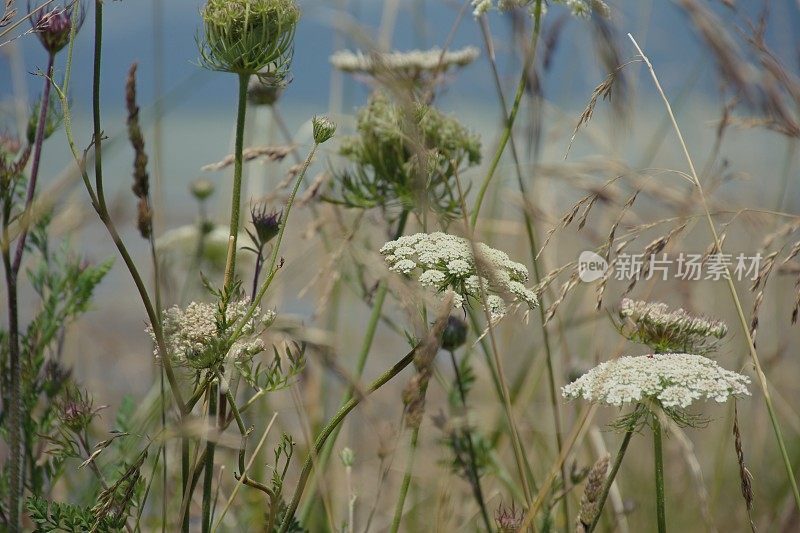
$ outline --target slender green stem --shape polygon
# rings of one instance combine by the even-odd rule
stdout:
[[[380,388],[413,362],[417,350],[415,347],[398,362],[371,383],[363,395],[355,396],[342,406],[322,430],[315,442],[314,449],[309,452],[304,462],[298,483],[290,503],[285,514],[278,533],[286,533],[294,517],[305,487],[314,466],[315,458],[319,454],[327,440],[348,414],[366,397]]]
[[[205,471],[202,504],[202,529],[203,533],[209,532],[211,522],[210,518],[211,512],[211,495],[213,482],[215,445],[215,436],[212,436],[206,443]],[[209,428],[213,427],[216,423],[217,407],[217,385],[213,385],[209,388],[208,405],[208,424]]]
[[[239,73],[238,80],[238,97],[234,162],[233,188],[231,199],[230,230],[228,244],[226,266],[224,276],[224,287],[226,291],[230,289],[235,277],[237,241],[240,221],[242,172],[243,168],[243,144],[245,120],[246,116],[248,75]]]
[[[414,459],[418,445],[420,427],[418,424],[412,431],[410,441],[410,445],[407,458],[404,475],[395,508],[393,519],[391,526],[390,533],[396,533],[399,529],[402,519],[404,504],[409,489],[412,473]]]
[[[469,423],[468,412],[467,395],[453,350],[450,350],[450,356],[454,371],[456,384],[464,411],[464,429],[467,440],[471,474],[473,478],[473,492],[479,506],[484,524],[488,532],[493,531],[486,506],[477,465],[477,459],[471,431]]]
[[[614,481],[634,432],[634,427],[629,427],[625,434],[611,469],[605,481],[599,498],[596,505],[596,514],[592,522],[587,529],[587,533],[591,533],[596,527],[601,517],[603,508],[607,499],[612,485]]]
[[[658,529],[659,533],[666,533],[665,503],[664,484],[663,450],[662,439],[662,428],[660,420],[654,415],[652,418],[653,428],[653,433],[655,468],[656,498],[657,515]]]
[[[288,218],[296,196],[299,187],[303,180],[319,146],[318,144],[314,144],[299,173],[283,211],[279,230],[270,260],[269,266],[266,271],[267,276],[252,301],[239,326],[232,335],[229,342],[234,343],[241,335],[243,329],[255,312],[267,290],[271,284],[277,271],[276,266],[281,245],[287,225]]]
[[[530,56],[524,58],[523,70],[518,83],[513,104],[508,116],[505,127],[502,133],[499,144],[492,159],[488,170],[480,186],[471,215],[470,223],[473,228],[476,226],[482,202],[499,163],[506,146],[513,132],[513,126],[520,107],[521,101],[528,83],[529,75],[535,64],[536,52],[541,23],[542,1],[537,0],[534,16],[534,26],[531,38],[531,51]]]
[[[560,404],[558,393],[555,383],[554,359],[549,332],[545,323],[545,312],[544,301],[539,301],[538,310],[543,338],[546,360],[550,398],[550,405],[554,419],[556,448],[560,455],[563,447],[563,432],[561,423]],[[513,135],[508,140],[515,166],[517,181],[523,203],[523,214],[534,276],[534,281],[537,285],[541,279],[540,269],[536,257],[538,247],[536,243],[536,235],[528,199],[528,195],[516,146]],[[496,90],[503,110],[503,117],[505,121],[509,120],[506,114],[507,105],[495,59],[490,56],[489,60]],[[536,365],[529,365],[526,371],[520,373],[518,378],[511,388],[511,395],[512,405],[516,405],[516,399],[522,386],[527,382],[529,375]],[[487,51],[492,49],[490,28],[484,17],[481,21],[481,28]],[[569,498],[567,494],[562,500],[562,506],[565,529],[569,529],[571,525],[569,510]],[[562,486],[567,487],[567,478],[566,465],[561,465]]]
[[[376,292],[370,317],[367,324],[353,377],[354,384],[349,387],[339,405],[344,405],[352,398],[356,391],[355,386],[361,379],[374,339],[381,316],[383,307],[388,291],[388,286],[385,281],[381,281]],[[335,444],[342,427],[337,427],[318,458],[319,470],[323,471],[332,454]],[[393,238],[398,239],[403,233],[408,219],[409,211],[403,210],[398,221],[398,225]],[[300,511],[301,522],[305,522],[312,509],[315,498],[309,496]],[[314,490],[313,484],[310,490]]]
[[[49,53],[47,66],[34,141],[33,155],[24,208],[25,217],[20,219],[24,221],[17,242],[13,262],[10,257],[8,247],[10,247],[8,232],[4,231],[3,249],[8,298],[9,324],[9,353],[10,393],[9,462],[9,509],[8,526],[11,531],[18,531],[20,527],[20,505],[23,488],[22,445],[22,436],[21,375],[18,314],[18,276],[22,263],[28,230],[32,222],[31,215],[40,163],[50,96],[51,84],[55,54]],[[4,213],[4,230],[7,226],[9,213]]]

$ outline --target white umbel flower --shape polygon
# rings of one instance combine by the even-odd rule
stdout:
[[[435,48],[428,50],[415,50],[404,52],[375,53],[367,54],[360,51],[354,52],[343,50],[335,52],[330,58],[331,64],[339,70],[350,73],[373,74],[388,71],[415,74],[426,72],[443,72],[455,67],[463,67],[475,61],[479,55],[479,50],[474,47],[466,47],[459,50],[447,51],[443,54],[441,49]]]
[[[608,16],[608,5],[602,0],[555,0],[555,3],[559,3],[565,5],[575,17],[588,17],[593,10],[604,16]],[[537,0],[498,0],[497,5],[497,9],[502,12],[510,11],[519,8],[527,8],[531,15],[534,15],[537,4]],[[494,4],[493,0],[472,0],[471,4],[473,8],[473,16],[479,17],[494,8]],[[546,9],[546,4],[543,0],[541,3],[542,15]]]
[[[163,312],[163,330],[167,349],[176,363],[197,368],[219,361],[227,356],[235,361],[248,359],[265,350],[265,345],[258,335],[272,323],[277,315],[271,309],[264,313],[257,307],[251,318],[244,324],[240,338],[233,343],[227,353],[212,353],[215,347],[225,345],[220,342],[226,334],[230,335],[241,325],[250,305],[248,301],[241,300],[229,303],[226,312],[227,331],[218,332],[217,315],[217,308],[216,304],[192,302],[184,309],[175,306]],[[152,326],[148,324],[147,331],[155,342],[155,336]],[[157,359],[161,357],[157,346],[153,352]]]
[[[694,316],[688,313],[683,309],[671,310],[667,304],[659,302],[636,301],[626,298],[622,300],[619,313],[621,317],[629,319],[637,325],[689,336],[712,337],[720,339],[726,335],[728,329],[725,322],[704,317]]]
[[[714,361],[703,356],[691,354],[655,354],[633,357],[623,357],[600,364],[576,380],[562,388],[563,397],[570,399],[582,398],[591,402],[617,406],[648,399],[657,400],[665,408],[685,408],[699,400],[713,400],[722,404],[732,396],[750,395],[746,385],[751,381],[748,377],[722,368]]]
[[[411,276],[418,272],[417,280],[423,285],[434,288],[442,293],[450,289],[460,297],[454,300],[459,308],[468,297],[480,301],[481,285],[487,293],[487,306],[493,319],[499,318],[505,314],[507,306],[516,301],[523,302],[533,309],[538,303],[536,295],[523,284],[529,279],[526,266],[511,260],[507,254],[481,243],[472,243],[466,239],[440,232],[409,235],[386,243],[380,251],[392,271]],[[473,246],[478,255],[477,265],[473,254]]]

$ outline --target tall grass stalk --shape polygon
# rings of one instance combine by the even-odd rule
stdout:
[[[371,313],[368,320],[358,356],[353,378],[355,385],[360,382],[375,336],[378,324],[382,315],[383,306],[388,292],[388,285],[383,279],[379,284],[374,299]],[[334,431],[317,459],[317,472],[323,472],[329,460],[341,429],[340,425]],[[317,484],[312,482],[311,493],[301,509],[300,518],[303,524],[309,516],[315,500],[313,493]],[[403,234],[409,215],[409,210],[403,210],[399,219],[393,240],[397,239]],[[356,391],[354,384],[348,388],[340,403],[340,407],[344,405],[352,398]]]
[[[765,402],[772,427],[777,441],[784,466],[794,499],[796,508],[800,510],[800,492],[782,432],[774,407],[767,379],[762,369],[760,361],[750,330],[748,322],[731,275],[730,269],[725,264],[725,274],[726,283],[732,298],[743,333],[747,342],[747,346]],[[700,197],[705,217],[712,235],[715,248],[718,253],[722,253],[722,244],[713,220],[703,188],[702,184],[687,146],[668,99],[662,87],[651,62],[632,35],[627,34],[647,67],[657,90],[664,104],[690,170],[690,175]]]
[[[470,223],[473,228],[477,225],[478,217],[483,200],[507,144],[512,134],[514,123],[520,107],[521,101],[528,83],[529,76],[535,67],[536,51],[539,38],[541,24],[542,0],[537,0],[534,10],[534,25],[531,37],[530,48],[530,54],[524,57],[523,69],[516,90],[514,101],[511,109],[508,113],[508,119],[501,135],[499,143],[486,174],[481,184],[476,197],[471,216]]]
[[[538,310],[547,367],[550,405],[554,421],[556,446],[557,452],[561,453],[563,445],[563,432],[558,394],[555,383],[554,360],[549,331],[546,326],[545,311],[543,295],[539,295],[540,302]],[[528,198],[528,192],[524,180],[515,140],[512,133],[508,140],[514,162],[516,177],[523,203],[523,217],[531,258],[531,263],[534,276],[534,282],[538,285],[541,279],[541,274],[536,255],[538,250],[536,232],[531,214],[532,210]],[[506,114],[507,104],[495,57],[491,34],[486,17],[482,17],[480,23],[481,31],[487,52],[495,87],[503,112],[503,118],[506,123],[512,121]],[[528,365],[525,372],[521,373],[519,377],[512,386],[510,391],[513,405],[521,387],[528,381],[528,376],[534,370],[534,365]],[[569,509],[569,494],[562,498],[562,507],[565,531],[569,529],[571,525]],[[562,486],[567,487],[567,477],[566,466],[561,466]]]
[[[279,530],[279,533],[286,533],[293,519],[314,465],[314,455],[318,456],[326,442],[335,429],[344,419],[362,400],[385,384],[412,363],[417,352],[417,348],[414,348],[399,361],[370,384],[363,395],[355,396],[342,406],[322,430],[315,441],[313,449],[309,451],[303,465],[298,483]]]

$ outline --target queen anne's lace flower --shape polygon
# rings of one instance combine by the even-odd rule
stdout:
[[[658,302],[635,301],[626,298],[622,300],[619,313],[622,318],[628,318],[638,326],[668,331],[688,336],[711,337],[720,339],[727,334],[727,325],[722,321],[691,315],[681,308],[671,311],[667,304]]]
[[[428,50],[414,50],[406,52],[398,52],[365,54],[359,51],[355,53],[347,50],[336,51],[330,58],[331,64],[336,68],[345,72],[368,74],[372,75],[382,71],[407,73],[416,74],[424,72],[443,72],[455,67],[463,67],[473,62],[479,55],[478,49],[474,47],[466,47],[459,50],[441,52],[441,49],[435,48]]]
[[[229,303],[226,312],[227,329],[220,333],[218,325],[217,306],[213,304],[192,302],[184,309],[175,306],[163,312],[163,330],[167,349],[176,363],[197,368],[205,368],[223,359],[227,356],[236,361],[248,359],[264,351],[265,345],[258,335],[272,323],[276,316],[275,311],[269,310],[262,314],[260,308],[256,308],[252,318],[243,323],[249,305],[249,301],[242,300]],[[244,323],[239,339],[234,342],[227,351],[223,352],[228,337],[232,334]],[[152,326],[148,324],[147,331],[155,342],[155,336]],[[153,352],[157,359],[161,357],[157,346]]]
[[[554,0],[564,5],[571,11],[574,16],[583,17],[588,17],[593,9],[605,17],[608,13],[608,7],[603,0]],[[526,7],[533,16],[537,5],[537,0],[498,0],[497,7],[499,11],[510,11],[514,9]],[[473,16],[478,17],[494,8],[494,4],[493,0],[472,0],[471,4],[473,8]],[[546,3],[542,0],[541,5],[542,14],[546,9]]]
[[[562,388],[563,397],[571,399],[580,398],[593,402],[616,406],[648,399],[658,400],[664,408],[685,408],[698,400],[713,400],[722,404],[732,396],[749,395],[746,385],[750,382],[748,377],[719,367],[715,361],[699,355],[689,354],[656,354],[633,357],[623,357],[602,363],[571,383]]]
[[[439,232],[429,234],[421,233],[403,237],[385,244],[381,249],[390,270],[407,275],[419,272],[418,280],[422,285],[435,288],[441,292],[451,291],[455,293],[454,306],[461,307],[469,297],[480,301],[481,283],[488,294],[486,303],[493,320],[505,314],[507,306],[514,300],[522,301],[532,308],[538,304],[536,294],[524,285],[528,278],[528,272],[525,266],[510,259],[507,254],[481,243],[472,243],[465,239]],[[473,245],[477,253],[477,267],[473,251]]]

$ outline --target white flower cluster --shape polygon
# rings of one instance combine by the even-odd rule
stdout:
[[[632,357],[623,357],[602,363],[571,383],[562,388],[563,397],[571,399],[582,398],[592,402],[618,406],[648,398],[658,400],[664,408],[676,407],[685,408],[697,400],[712,399],[719,403],[725,403],[730,396],[749,395],[746,385],[750,382],[748,377],[719,367],[715,361],[699,355],[689,354],[657,354]]]
[[[555,0],[559,3],[563,4],[571,11],[574,16],[583,17],[588,17],[591,13],[593,9],[604,16],[608,16],[608,7],[603,0]],[[510,11],[517,8],[527,7],[533,17],[537,4],[537,0],[499,0],[496,8],[500,11]],[[471,4],[473,8],[473,16],[479,17],[494,8],[494,4],[493,0],[472,0]],[[546,3],[542,1],[541,9],[543,15],[546,10]]]
[[[408,275],[419,271],[418,281],[423,285],[441,292],[453,290],[455,307],[463,307],[466,298],[472,297],[480,301],[481,285],[487,293],[486,304],[493,320],[504,315],[508,303],[506,299],[523,301],[532,309],[538,302],[536,295],[524,285],[528,278],[528,272],[525,266],[510,259],[507,254],[481,243],[472,243],[466,239],[440,232],[422,233],[401,237],[384,245],[380,251],[392,271]],[[473,246],[478,255],[477,266],[473,252]]]
[[[335,52],[330,58],[331,64],[336,68],[345,72],[356,73],[374,74],[383,71],[414,73],[437,71],[445,71],[453,67],[463,67],[475,61],[479,55],[479,50],[474,47],[466,47],[460,50],[446,51],[442,55],[442,50],[438,48],[427,50],[414,50],[406,52],[373,53],[367,54],[345,50]]]
[[[217,327],[217,308],[216,304],[191,302],[184,310],[176,306],[163,311],[163,330],[167,349],[176,363],[198,367],[198,358],[206,360],[205,355],[217,345],[222,338]],[[244,325],[239,339],[234,342],[227,353],[210,354],[210,360],[219,360],[227,355],[235,361],[245,360],[263,351],[265,347],[263,340],[257,336],[275,320],[276,313],[270,309],[264,313],[257,307],[252,317]],[[245,299],[229,303],[226,312],[227,329],[225,333],[232,334],[242,323],[250,304]],[[152,325],[148,325],[147,330],[155,342],[155,336]],[[161,356],[157,346],[153,352],[157,359]]]
[[[649,328],[655,328],[666,331],[673,331],[682,335],[687,336],[714,337],[720,339],[727,334],[727,326],[725,322],[691,315],[683,309],[671,310],[667,304],[659,302],[636,301],[626,298],[622,300],[619,313],[621,317],[628,318],[638,326]]]

